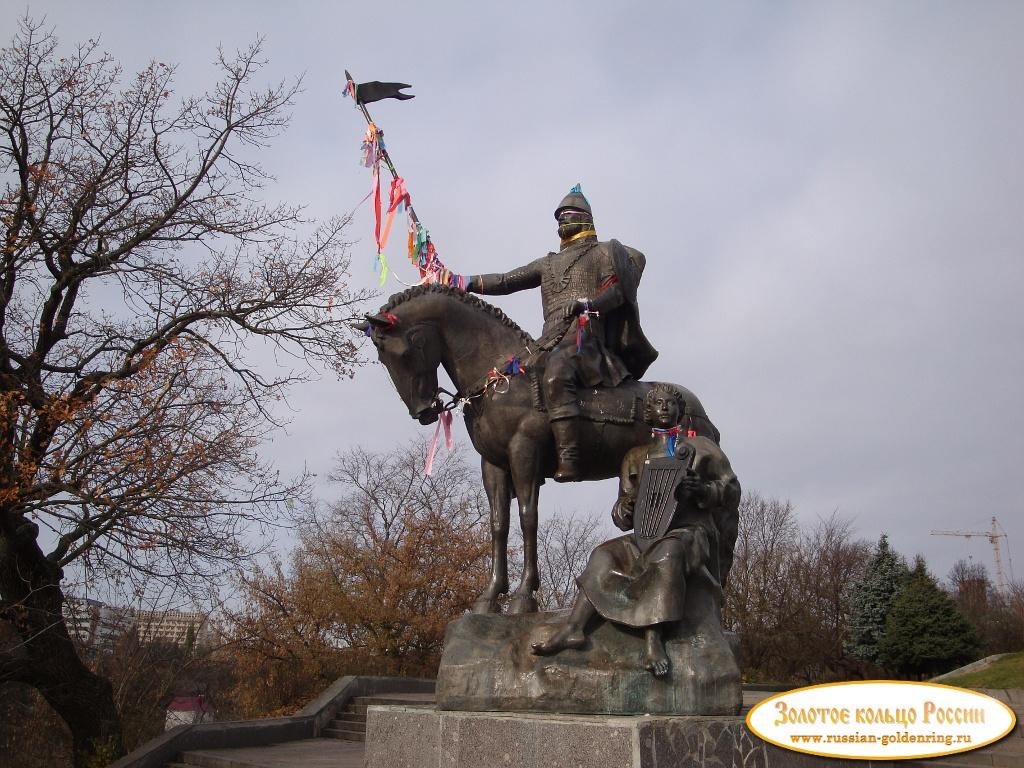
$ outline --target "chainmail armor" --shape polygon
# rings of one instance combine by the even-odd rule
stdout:
[[[604,264],[600,249],[595,249],[596,244],[591,242],[578,245],[547,257],[541,283],[541,293],[544,321],[543,333],[556,331],[564,324],[563,313],[566,304],[577,298],[593,298],[603,281],[613,273],[611,264]]]

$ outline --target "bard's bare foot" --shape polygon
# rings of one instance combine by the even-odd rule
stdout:
[[[670,665],[660,634],[657,630],[649,629],[645,632],[646,638],[646,651],[644,661],[644,667],[648,670],[656,677],[663,677],[668,673]]]
[[[572,624],[565,624],[549,638],[545,641],[531,643],[532,653],[536,655],[552,655],[566,649],[580,649],[585,645],[586,639],[582,630]]]

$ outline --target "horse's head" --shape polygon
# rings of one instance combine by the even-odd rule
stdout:
[[[425,322],[405,322],[391,312],[366,316],[366,321],[357,326],[369,336],[377,350],[379,359],[387,370],[411,416],[425,425],[435,422],[441,409],[441,403],[438,397],[438,381],[437,370],[441,362],[441,341],[440,332],[436,325]]]

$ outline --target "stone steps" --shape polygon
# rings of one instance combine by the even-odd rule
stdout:
[[[332,738],[350,741],[357,741],[361,742],[365,741],[365,723],[359,728],[352,728],[337,726],[335,720],[329,726],[321,731],[321,736],[325,738]]]
[[[253,768],[253,764],[247,761],[224,757],[192,752],[185,752],[179,757],[183,762],[179,762],[168,764],[168,768]]]
[[[366,725],[366,714],[368,707],[378,705],[393,705],[411,707],[432,707],[435,703],[434,694],[400,693],[370,696],[356,697],[340,710],[321,733],[323,737],[362,742],[365,741]]]
[[[320,738],[284,742],[258,747],[199,750],[187,751],[178,756],[176,761],[168,764],[168,768],[303,768],[330,766],[332,768],[362,768],[364,752],[362,744],[334,739]]]
[[[334,768],[361,768],[363,761],[363,744],[366,738],[367,708],[377,705],[393,705],[405,707],[432,707],[435,703],[433,694],[394,693],[355,697],[346,704],[322,730],[319,738],[284,741],[257,747],[233,747],[187,750],[179,754],[175,761],[166,764],[167,768],[283,768],[307,768],[311,766],[330,766]]]

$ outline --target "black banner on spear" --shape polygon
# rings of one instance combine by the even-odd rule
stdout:
[[[375,266],[383,286],[389,273],[389,267],[384,252],[396,211],[404,205],[409,221],[408,252],[410,260],[419,271],[420,283],[438,283],[465,290],[467,277],[449,270],[441,261],[427,231],[420,221],[413,207],[404,179],[399,175],[383,140],[383,133],[371,116],[366,105],[384,99],[408,100],[415,96],[401,91],[412,86],[404,83],[373,81],[357,84],[346,69],[346,93],[353,99],[365,118],[368,128],[363,142],[364,164],[373,169],[374,181],[372,191],[375,219],[375,237],[377,248]],[[392,177],[386,218],[382,223],[382,213],[379,166],[382,160]]]

